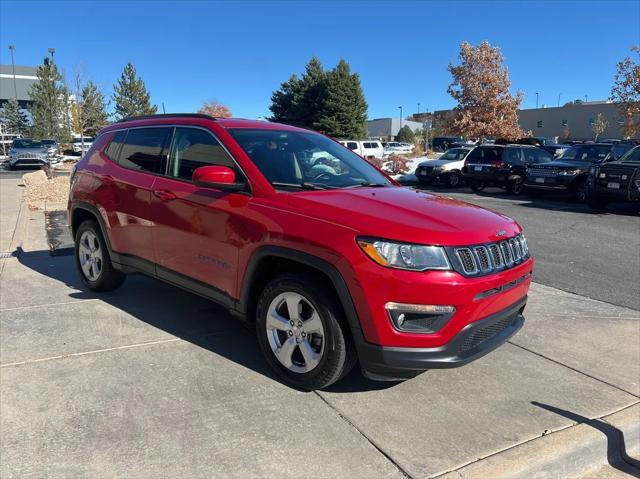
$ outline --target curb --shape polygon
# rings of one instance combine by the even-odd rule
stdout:
[[[586,421],[540,437],[451,471],[437,477],[443,479],[490,478],[511,478],[534,479],[568,477],[580,476],[607,466],[640,478],[640,403],[636,403],[619,411],[603,417]]]

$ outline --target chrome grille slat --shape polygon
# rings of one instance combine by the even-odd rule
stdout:
[[[459,264],[456,268],[466,275],[471,276],[488,274],[513,267],[525,261],[529,256],[528,246],[525,239],[520,235],[497,242],[466,247],[451,248],[451,252],[454,252]]]

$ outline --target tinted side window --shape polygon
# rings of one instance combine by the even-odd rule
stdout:
[[[535,152],[535,158],[534,162],[537,163],[544,163],[549,162],[554,160],[554,156],[545,150],[537,149],[539,150],[534,150]]]
[[[194,170],[203,166],[214,165],[225,166],[233,169],[236,174],[236,182],[241,173],[232,159],[223,147],[213,135],[204,130],[193,128],[176,128],[176,130],[170,157],[170,170],[169,175],[175,177],[191,181]]]
[[[354,142],[347,142],[347,147],[352,150],[354,150],[358,148],[358,144]]]
[[[640,162],[640,147],[636,147],[628,153],[626,155],[623,159],[623,161],[627,162]]]
[[[504,160],[511,164],[523,164],[523,149],[519,148],[505,148],[505,156]],[[524,153],[526,154],[527,150],[525,148]]]
[[[166,169],[166,153],[171,136],[172,128],[145,128],[129,129],[126,140],[122,147],[118,162],[124,167],[136,170],[158,174],[164,174]]]
[[[104,151],[104,152],[112,161],[117,162],[118,160],[118,154],[125,139],[126,135],[126,131],[122,130],[115,133],[111,141]]]

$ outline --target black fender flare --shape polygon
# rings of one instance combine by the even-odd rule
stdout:
[[[69,226],[72,232],[80,225],[73,224],[73,218],[76,210],[85,210],[94,216],[99,225],[102,234],[110,254],[113,254],[109,236],[107,233],[108,229],[100,212],[94,205],[83,201],[75,201],[71,206],[68,220]]]
[[[362,337],[361,327],[355,307],[345,280],[335,266],[320,257],[289,248],[276,246],[262,246],[255,250],[250,259],[244,274],[238,309],[241,314],[246,315],[249,303],[251,287],[259,264],[265,257],[272,257],[281,258],[297,262],[317,270],[327,276],[333,285],[343,309],[354,339]]]

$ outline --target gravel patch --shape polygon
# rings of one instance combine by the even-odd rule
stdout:
[[[29,208],[34,209],[40,208],[44,202],[66,203],[69,193],[69,178],[66,176],[61,176],[48,179],[46,174],[42,169],[22,176],[25,187],[24,198]]]

